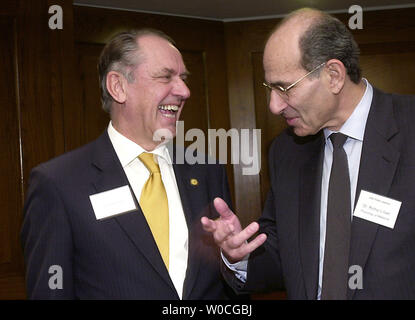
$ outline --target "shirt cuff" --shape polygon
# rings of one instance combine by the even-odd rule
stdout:
[[[229,262],[223,254],[221,249],[221,256],[224,263],[231,271],[233,271],[237,279],[244,283],[246,282],[247,276],[247,268],[249,256],[249,254],[246,255],[241,261],[234,263],[233,264]]]

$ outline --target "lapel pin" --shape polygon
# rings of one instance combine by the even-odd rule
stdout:
[[[194,178],[190,179],[190,184],[194,186],[197,186],[198,184],[198,180]]]

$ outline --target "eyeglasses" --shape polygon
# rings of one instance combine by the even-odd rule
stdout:
[[[270,92],[275,89],[275,92],[279,94],[280,97],[286,101],[289,99],[288,92],[291,89],[301,81],[311,74],[316,71],[322,67],[327,63],[325,62],[324,62],[300,78],[290,85],[285,88],[279,85],[274,85],[263,82],[263,86],[265,86]]]

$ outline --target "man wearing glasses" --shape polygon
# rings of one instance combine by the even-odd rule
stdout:
[[[221,199],[215,199],[215,205],[222,218],[216,220],[201,218],[205,230],[212,233],[216,243],[221,247],[225,265],[224,274],[235,290],[242,292],[273,290],[285,287],[288,299],[415,299],[415,129],[412,123],[415,118],[414,97],[386,94],[372,87],[368,81],[362,78],[358,60],[359,50],[348,29],[339,20],[317,10],[301,9],[290,14],[273,31],[267,41],[264,52],[265,85],[270,91],[269,107],[272,112],[285,118],[290,128],[277,137],[271,146],[269,155],[271,187],[262,217],[242,230],[238,219]],[[259,235],[249,241],[259,230]]]

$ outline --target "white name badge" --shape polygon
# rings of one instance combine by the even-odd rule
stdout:
[[[98,220],[125,213],[132,211],[137,209],[130,189],[128,185],[121,187],[110,190],[92,195],[89,196],[95,215]]]
[[[370,192],[362,190],[359,197],[355,210],[353,215],[360,218],[385,226],[389,228],[393,229],[401,206],[402,202]]]

